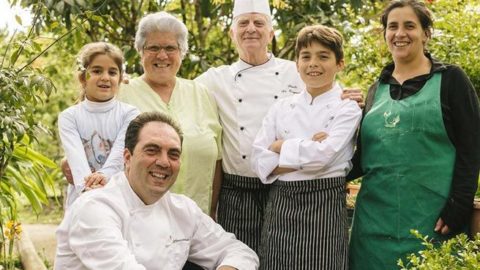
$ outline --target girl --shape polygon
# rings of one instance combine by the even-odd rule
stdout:
[[[123,59],[122,52],[114,45],[102,41],[85,45],[81,50],[77,59],[79,71],[78,78],[82,88],[79,103],[68,108],[61,113],[58,120],[60,138],[71,172],[73,183],[68,186],[66,207],[70,206],[82,192],[105,185],[110,177],[123,169],[124,134],[129,123],[140,112],[134,107],[118,101],[114,99],[119,87],[123,70]]]

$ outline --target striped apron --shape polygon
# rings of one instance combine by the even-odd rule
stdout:
[[[311,180],[297,181],[275,181],[272,185],[266,210],[260,250],[260,269],[269,270],[323,269],[328,270],[347,269],[348,231],[346,204],[345,177],[336,177]]]
[[[257,253],[260,244],[263,221],[264,214],[268,196],[270,185],[266,185],[261,182],[259,178],[240,176],[228,174],[225,173],[219,198],[219,204],[217,212],[218,223],[227,231],[235,234],[236,238],[245,243]]]

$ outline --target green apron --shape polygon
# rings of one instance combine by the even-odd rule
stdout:
[[[350,244],[350,270],[364,269],[368,270],[379,269],[383,270],[398,269],[397,262],[400,258],[406,262],[406,255],[423,249],[420,240],[411,235],[410,230],[415,229],[425,236],[433,237],[437,241],[442,241],[447,238],[434,232],[434,227],[445,204],[450,191],[455,155],[455,150],[447,135],[443,122],[440,99],[441,74],[436,72],[418,93],[401,100],[392,100],[388,84],[379,84],[374,100],[374,105],[364,118],[361,130],[362,156],[362,168],[365,174],[362,180],[362,186],[357,198]]]

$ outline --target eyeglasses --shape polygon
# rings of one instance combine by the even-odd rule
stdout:
[[[177,46],[169,45],[165,46],[153,45],[149,45],[151,46],[146,46],[142,49],[145,51],[152,54],[156,54],[163,50],[165,51],[165,53],[169,55],[174,54],[179,50],[179,47]]]

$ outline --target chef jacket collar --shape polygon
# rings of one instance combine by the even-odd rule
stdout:
[[[260,65],[257,65],[255,66],[248,63],[247,63],[241,59],[238,60],[233,66],[235,74],[237,74],[241,72],[249,69],[258,68],[266,68],[275,66],[275,58],[273,54],[271,53],[269,53],[269,60],[266,62]]]
[[[324,102],[332,98],[337,97],[342,94],[342,89],[339,84],[335,82],[332,88],[329,90],[317,96],[313,99],[313,103],[315,104],[319,102]],[[305,89],[301,95],[304,99],[307,104],[310,104],[312,100],[312,97],[310,93]]]
[[[119,180],[118,178],[119,182],[118,184],[122,186],[121,187],[123,191],[128,196],[125,196],[126,202],[130,212],[138,210],[144,210],[153,209],[157,204],[161,202],[163,198],[167,195],[169,191],[168,191],[156,202],[152,204],[148,205],[145,204],[133,190],[129,183],[129,182],[125,174],[126,173],[122,173],[122,176]]]

